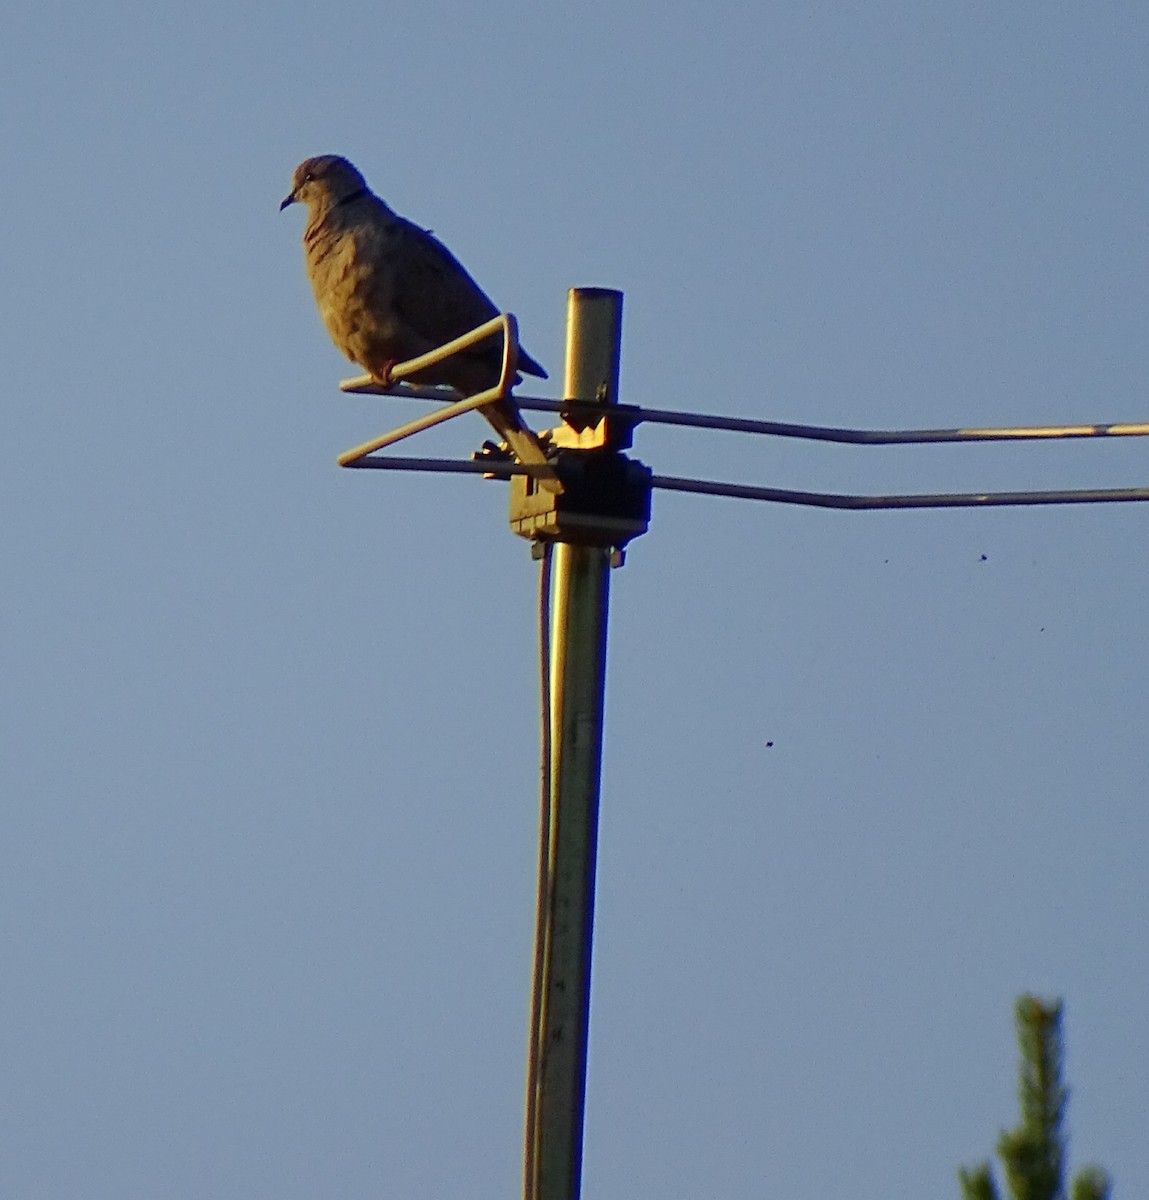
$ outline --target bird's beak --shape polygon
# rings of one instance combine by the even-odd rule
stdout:
[[[297,202],[297,197],[294,191],[287,195],[279,205],[279,210],[282,211],[292,204]]]

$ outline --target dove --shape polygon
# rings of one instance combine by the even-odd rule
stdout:
[[[454,339],[495,317],[500,311],[451,252],[432,233],[397,214],[368,187],[362,174],[350,161],[336,154],[308,158],[295,169],[291,190],[279,206],[281,211],[298,202],[306,206],[309,215],[303,237],[306,268],[323,322],[337,348],[383,384],[390,384],[392,367]],[[414,384],[446,384],[467,396],[494,386],[499,378],[502,355],[501,339],[495,337],[411,376]],[[496,402],[481,409],[499,433],[513,443],[521,440],[508,435],[526,428],[510,406]],[[545,379],[548,373],[521,348],[517,363],[519,370]]]

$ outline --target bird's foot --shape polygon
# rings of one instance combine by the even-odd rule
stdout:
[[[372,375],[381,386],[388,388],[392,387],[395,382],[392,372],[398,360],[392,359],[386,361],[380,370],[376,371],[372,371]]]

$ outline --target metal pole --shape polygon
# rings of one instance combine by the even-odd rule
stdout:
[[[546,796],[542,816],[538,916],[527,1085],[524,1194],[527,1200],[577,1200],[580,1191],[604,696],[610,548],[558,542],[553,549],[550,642],[550,747]],[[568,300],[565,397],[617,404],[622,294],[604,289],[571,289]]]

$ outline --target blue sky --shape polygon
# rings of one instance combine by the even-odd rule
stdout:
[[[300,158],[344,152],[396,209],[436,231],[521,325],[527,348],[560,378],[566,289],[581,284],[624,290],[623,398],[634,403],[860,427],[1149,420],[1146,9],[1133,3],[460,5],[58,4],[14,2],[0,49],[7,175],[0,300],[6,368],[0,628],[3,679],[0,1191],[48,1199],[512,1196],[518,1190],[537,824],[536,564],[507,530],[503,484],[337,470],[335,455],[410,415],[409,403],[338,394],[349,367],[327,342],[303,276],[298,211],[275,211]],[[587,1197],[759,1195],[957,1196],[956,1166],[983,1157],[1015,1113],[1012,999],[1024,989],[1066,998],[1072,1161],[1101,1161],[1126,1197],[1149,1191],[1146,911],[1145,510],[1139,506],[921,513],[830,513],[658,494],[652,527],[614,578],[584,1190]],[[660,472],[809,489],[895,491],[1149,484],[1142,443],[862,449],[642,428],[634,452]],[[429,433],[413,450],[464,456],[487,435],[478,417]]]

